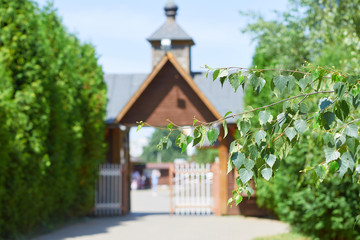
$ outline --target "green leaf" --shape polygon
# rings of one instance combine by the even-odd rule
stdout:
[[[302,102],[301,104],[300,102],[299,110],[301,114],[305,114],[308,113],[308,109],[306,103]]]
[[[200,143],[199,141],[200,147],[203,146],[204,143],[206,138],[207,129],[203,126],[200,127],[201,134]]]
[[[334,111],[336,116],[342,121],[346,120],[347,116],[348,118],[349,112],[350,112],[349,107],[346,101],[344,100],[342,100],[338,102],[337,103],[335,106],[335,111]]]
[[[226,137],[228,133],[228,129],[226,121],[224,119],[223,123],[224,135],[224,139]]]
[[[299,81],[299,85],[302,91],[306,90],[305,89],[308,85],[308,84],[312,82],[312,80],[311,76],[307,75],[306,75],[301,79]]]
[[[271,178],[272,174],[272,169],[270,168],[265,168],[261,170],[261,174],[265,180],[266,179],[267,181]]]
[[[256,159],[257,157],[258,151],[256,145],[253,144],[248,147],[250,154],[249,158],[250,157],[252,159]]]
[[[285,132],[286,136],[289,138],[290,142],[297,134],[296,130],[292,127],[290,127],[286,129]]]
[[[337,161],[332,161],[331,163],[330,161],[329,168],[329,172],[334,173],[339,169],[339,165]]]
[[[265,160],[268,165],[272,168],[276,161],[276,156],[271,154],[269,154],[266,158]]]
[[[253,171],[251,170],[249,170],[245,168],[241,168],[239,171],[239,176],[243,184],[246,184],[253,176]]]
[[[337,159],[340,157],[340,153],[336,150],[330,148],[326,148],[324,151],[325,153],[326,163],[328,163]]]
[[[334,122],[335,118],[335,114],[332,112],[325,112],[323,115],[323,117],[325,121],[329,126]]]
[[[282,127],[286,120],[286,114],[284,113],[280,113],[277,117],[277,121],[278,123],[280,128]]]
[[[220,69],[216,69],[213,73],[213,81],[214,81],[218,78],[220,71]]]
[[[354,84],[358,78],[358,77],[354,75],[351,75],[346,78],[347,83],[352,84]]]
[[[186,144],[188,145],[193,141],[193,137],[191,136],[187,136],[186,139]]]
[[[358,138],[358,129],[356,125],[352,123],[353,124],[349,124],[345,129],[344,132],[347,136],[351,137]]]
[[[340,159],[341,159],[341,161],[339,169],[339,176],[342,178],[348,169],[352,170],[353,169],[355,164],[354,161],[354,160],[350,152],[346,152],[344,153],[343,153]]]
[[[136,131],[137,132],[144,126],[145,122],[139,121],[141,122],[136,122],[139,124]]]
[[[228,111],[224,116],[225,119],[228,115],[232,113],[232,111]]]
[[[240,85],[243,83],[244,79],[244,77],[241,73],[241,70],[238,75],[238,78]]]
[[[355,109],[357,109],[357,108],[360,104],[360,94],[356,94],[358,95],[352,97],[352,103]]]
[[[251,196],[254,192],[254,191],[250,186],[246,186],[246,191],[248,195],[249,199]]]
[[[241,121],[239,118],[237,121],[237,127],[240,132],[241,132],[242,136],[245,136],[249,130],[251,125],[250,122],[246,121]]]
[[[305,120],[299,119],[300,120],[296,120],[294,123],[294,126],[296,130],[299,134],[303,134],[306,130],[307,126],[307,124]]]
[[[319,111],[321,111],[325,109],[332,104],[332,101],[327,98],[321,98],[319,102]]]
[[[260,124],[263,125],[269,121],[273,120],[271,119],[271,115],[270,112],[266,111],[261,111],[260,113],[259,111],[259,116]]]
[[[250,84],[251,84],[253,88],[257,95],[258,94],[259,94],[264,86],[266,82],[263,78],[256,76],[256,74],[252,73],[254,74],[251,74],[249,78]]]
[[[232,203],[234,200],[232,197],[228,199],[227,204],[228,205],[232,204]]]
[[[235,93],[240,85],[238,73],[233,73],[229,75],[229,82],[232,87],[233,87]]]
[[[202,138],[202,134],[201,129],[200,131],[201,126],[199,126],[195,128],[194,131],[193,137],[194,135],[193,146],[194,146],[200,143],[200,142]]]
[[[211,129],[207,132],[207,136],[210,144],[210,146],[214,144],[216,142],[219,135],[219,130],[217,128],[213,128]]]
[[[233,170],[234,166],[232,162],[231,158],[228,159],[227,170],[227,174],[228,174]]]
[[[254,167],[255,163],[253,160],[246,158],[244,160],[244,165],[246,169],[250,170]]]
[[[225,75],[224,77],[220,77],[220,81],[222,88],[223,86],[223,85],[227,78]]]
[[[227,69],[221,69],[219,74],[218,77],[222,78],[223,77],[227,77],[228,75],[229,74]]]
[[[239,152],[236,152],[232,154],[231,159],[233,163],[237,169],[240,169],[243,164],[244,164],[245,156],[243,153]]]
[[[172,145],[172,141],[169,139],[167,139],[166,144],[166,149],[169,149]]]
[[[170,122],[167,126],[168,129],[171,130],[172,130],[173,126],[172,122],[171,124]]]
[[[236,205],[236,206],[242,202],[243,198],[241,195],[237,195],[235,199]]]
[[[350,138],[346,139],[346,144],[348,148],[351,153],[355,154],[356,148],[356,139],[352,137],[348,137]]]
[[[258,130],[260,131],[256,132],[255,136],[255,140],[258,145],[260,145],[261,142],[264,138],[265,140],[266,134],[266,132],[262,130]]]
[[[288,88],[289,92],[292,92],[294,89],[295,84],[296,86],[296,80],[294,76],[292,75],[290,75],[286,78],[288,78]]]
[[[338,82],[334,84],[334,90],[338,97],[340,98],[344,95],[346,88],[345,83],[341,82]]]
[[[283,92],[284,91],[286,87],[288,82],[288,78],[286,76],[280,75],[278,76],[276,76],[273,80],[273,81],[275,85],[280,91],[282,94]]]
[[[258,95],[261,91],[265,85],[266,82],[263,78],[259,77],[258,80],[258,84],[255,89],[256,94]]]
[[[319,179],[322,179],[320,180],[324,179],[326,172],[327,169],[325,165],[319,165],[315,167],[315,172]]]

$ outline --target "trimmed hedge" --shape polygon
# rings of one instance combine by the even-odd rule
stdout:
[[[97,61],[94,48],[88,44],[81,44],[75,36],[68,34],[51,6],[40,10],[35,3],[27,0],[0,0],[0,174],[0,238],[11,239],[73,216],[81,216],[91,212],[93,205],[93,197],[98,165],[105,157],[104,151],[105,145],[104,141],[106,94],[106,87],[103,81],[103,72]]]

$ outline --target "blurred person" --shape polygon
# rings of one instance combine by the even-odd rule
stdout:
[[[152,172],[151,178],[152,190],[152,194],[153,196],[157,196],[157,189],[159,178],[161,175],[160,171],[158,169],[154,169]]]

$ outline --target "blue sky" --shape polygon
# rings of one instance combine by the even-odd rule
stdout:
[[[163,8],[168,0],[54,0],[53,3],[69,32],[73,33],[84,42],[89,42],[95,46],[99,59],[105,73],[151,73],[151,48],[146,39],[162,25],[166,19]],[[178,23],[195,41],[195,45],[192,49],[192,70],[197,71],[206,64],[213,67],[220,67],[235,66],[246,67],[250,65],[255,46],[251,41],[251,36],[240,32],[251,19],[240,15],[239,11],[248,12],[253,11],[259,13],[268,20],[277,16],[272,11],[285,11],[288,6],[287,0],[252,0],[224,0],[220,1],[198,0],[174,0],[179,8],[176,19]],[[145,129],[136,134],[131,130],[132,152],[135,156],[140,154],[142,145],[146,144],[146,137],[151,134],[152,129]],[[34,0],[43,6],[49,1],[45,0]]]

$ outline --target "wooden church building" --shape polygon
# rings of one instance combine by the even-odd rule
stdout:
[[[243,94],[241,90],[235,93],[229,84],[222,87],[218,81],[213,82],[211,73],[207,79],[205,72],[191,72],[191,49],[195,44],[194,40],[176,23],[176,16],[178,7],[170,0],[164,8],[166,17],[166,22],[147,39],[151,46],[152,56],[151,62],[153,70],[149,73],[139,74],[105,74],[104,78],[108,89],[108,101],[106,117],[107,128],[106,137],[109,144],[109,149],[107,155],[107,163],[120,163],[124,166],[123,171],[125,178],[129,179],[129,128],[137,126],[136,121],[143,121],[153,126],[165,126],[169,123],[165,119],[169,119],[178,125],[185,126],[192,126],[194,116],[199,120],[206,122],[213,121],[222,117],[226,112],[231,111],[239,114],[243,108]],[[235,182],[233,173],[227,174],[228,149],[232,139],[228,137],[224,139],[219,136],[219,173],[218,184],[220,193],[218,201],[217,215],[234,214],[239,214],[239,209],[226,207],[227,200],[231,195]],[[123,213],[129,212],[130,206],[128,196],[126,202]],[[123,186],[128,192],[129,186],[129,181],[123,181]],[[229,126],[230,132],[236,128]]]

